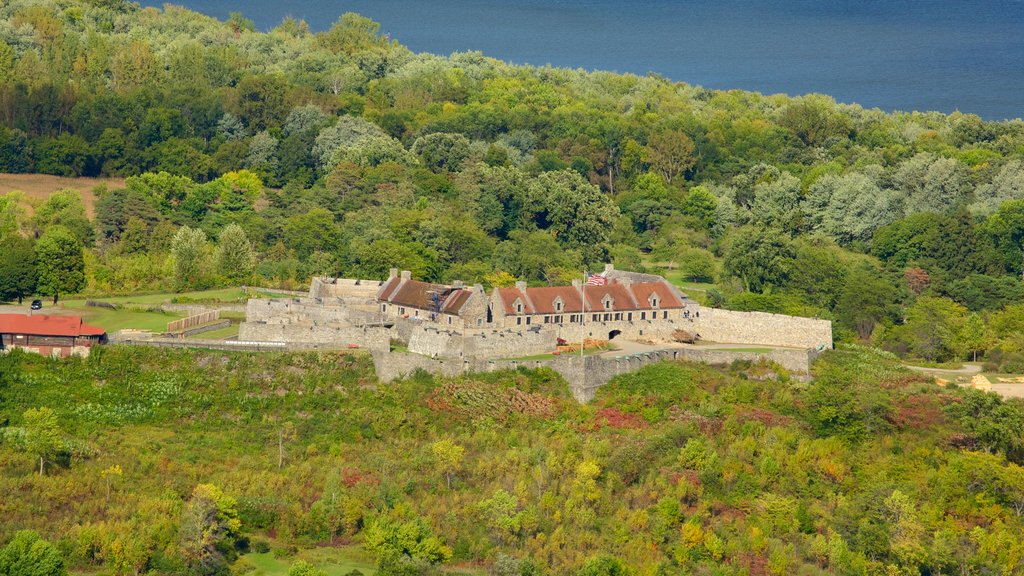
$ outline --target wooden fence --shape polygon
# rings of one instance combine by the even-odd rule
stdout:
[[[167,332],[171,333],[178,332],[191,328],[219,320],[220,314],[220,310],[211,310],[197,314],[175,321],[169,322],[167,326]]]

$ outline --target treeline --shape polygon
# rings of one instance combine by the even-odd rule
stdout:
[[[466,565],[495,576],[808,575],[1024,574],[1024,403],[971,389],[942,388],[903,369],[892,355],[858,346],[829,351],[816,365],[814,382],[792,381],[772,366],[739,364],[721,371],[702,365],[663,363],[615,378],[588,406],[572,402],[564,382],[550,371],[502,372],[455,378],[416,377],[376,388],[368,357],[345,354],[251,354],[107,346],[86,360],[57,361],[21,352],[0,357],[0,490],[12,496],[0,500],[0,567],[33,565],[34,571],[2,573],[60,575],[61,561],[76,572],[124,574],[234,574],[251,572],[258,563],[248,553],[269,551],[288,560],[298,548],[346,545],[361,548],[376,562],[381,576],[459,574]],[[52,543],[47,545],[23,530],[36,530]]]
[[[1002,319],[1024,292],[1024,121],[988,122],[967,114],[883,113],[813,95],[797,98],[705,89],[646,76],[509,65],[472,52],[442,57],[415,53],[381,36],[377,24],[351,13],[320,34],[291,18],[263,34],[239,13],[222,22],[179,8],[145,9],[120,1],[14,0],[0,7],[0,170],[128,177],[124,190],[99,190],[92,223],[69,194],[49,200],[27,219],[16,196],[0,200],[4,231],[28,238],[59,224],[82,242],[85,284],[60,291],[116,292],[200,288],[234,281],[297,286],[316,273],[381,278],[394,266],[435,281],[564,283],[610,259],[621,268],[667,270],[675,280],[712,284],[691,293],[709,305],[820,316],[835,320],[839,339],[870,341],[902,354],[937,362],[990,354],[999,368],[1024,364],[1024,345]]]

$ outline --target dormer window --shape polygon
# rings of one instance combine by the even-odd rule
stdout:
[[[517,315],[518,314],[522,314],[524,310],[524,306],[522,302],[518,300],[514,304]]]
[[[557,298],[554,302],[554,308],[556,312],[562,312],[563,310],[563,302],[561,298]]]
[[[611,310],[613,305],[613,300],[610,296],[606,296],[603,300],[603,305],[605,310]]]
[[[659,306],[659,299],[657,295],[653,293],[649,296],[649,302],[652,308],[658,308]]]

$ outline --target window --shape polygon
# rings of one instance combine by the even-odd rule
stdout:
[[[563,318],[561,315],[557,315],[559,316],[556,316],[556,323],[562,324]]]
[[[517,321],[517,325],[521,325],[522,323],[522,319],[521,317],[517,317],[516,319]]]
[[[382,312],[386,312],[387,310],[387,306],[386,304],[382,304],[381,309]]]
[[[619,321],[622,319],[622,314],[620,313],[616,313],[614,316],[614,320]]]
[[[612,300],[609,298],[604,301],[604,306],[605,310],[611,310],[612,304]]]
[[[600,315],[598,314],[593,314],[592,319],[594,321],[599,321],[600,317]]]
[[[406,311],[404,307],[400,307],[399,310],[399,314],[404,315],[405,315]]]
[[[523,312],[523,304],[517,301],[516,306],[516,310],[517,314],[522,314]]]
[[[450,325],[453,324],[453,319],[450,315],[447,319],[447,323]]]
[[[651,302],[652,306],[652,307],[657,308],[659,304],[658,298],[657,297],[653,297]]]
[[[627,314],[627,319],[628,321],[632,321],[633,319],[633,315],[631,312]]]
[[[604,314],[604,316],[603,320],[606,322],[610,320],[611,316],[611,314]]]
[[[562,310],[562,303],[561,301],[557,301],[555,304],[555,311],[557,312],[561,312]]]
[[[544,323],[547,324],[550,322],[550,316],[544,316]]]
[[[664,311],[663,314],[663,319],[667,319],[668,315],[668,311]]]
[[[642,320],[646,320],[646,312],[641,312],[641,316],[640,319]]]
[[[531,317],[527,316],[526,319],[526,324],[529,325],[531,324]]]

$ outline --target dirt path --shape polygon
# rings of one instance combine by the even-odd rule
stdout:
[[[903,364],[905,367],[915,371],[943,376],[972,376],[982,372],[981,364],[965,363],[960,369],[945,369],[925,367],[916,366],[908,364]]]

